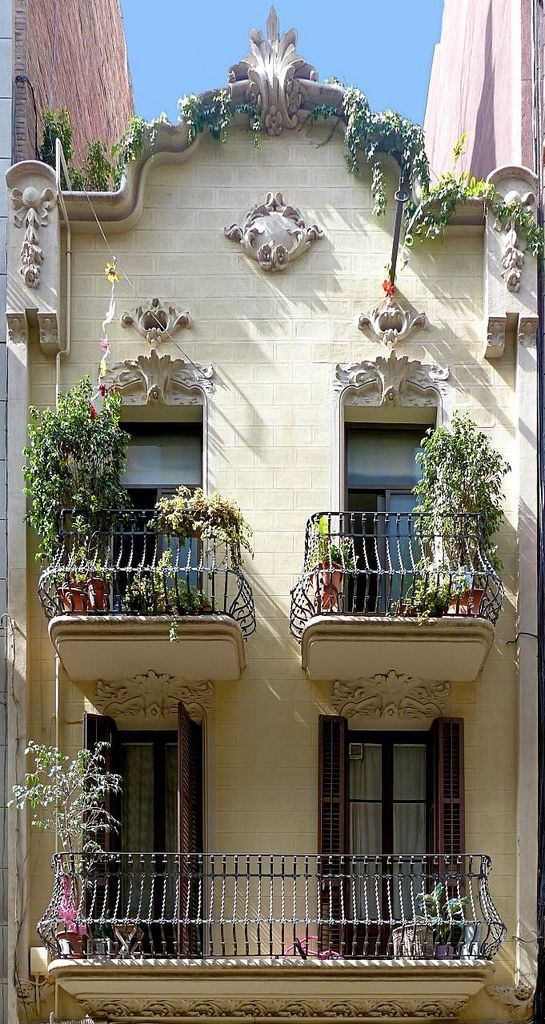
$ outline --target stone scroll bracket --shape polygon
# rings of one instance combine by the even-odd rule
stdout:
[[[503,357],[506,341],[511,333],[516,339],[519,321],[536,316],[537,304],[537,281],[535,257],[525,248],[525,239],[518,236],[515,226],[511,223],[503,227],[497,223],[494,213],[490,212],[486,217],[484,256],[483,296],[484,314],[484,344],[483,353],[486,359],[497,359]],[[508,202],[517,199],[530,211],[534,211],[537,186],[537,178],[531,170],[523,167],[506,166],[497,169],[490,174],[487,180],[495,186],[497,193]]]
[[[9,343],[15,346],[28,343],[30,330],[37,331],[41,349],[47,355],[54,355],[64,347],[59,329],[60,317],[59,297],[61,293],[61,227],[55,174],[52,168],[38,161],[23,161],[10,168],[6,175],[9,197],[8,238],[8,275],[6,305]]]

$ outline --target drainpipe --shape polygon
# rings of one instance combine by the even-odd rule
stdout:
[[[545,780],[545,534],[545,373],[544,328],[543,324],[545,275],[542,258],[537,260],[537,300],[538,322],[536,339],[537,377],[538,450],[537,455],[538,490],[537,556],[538,591],[537,595],[538,617],[538,810],[537,946],[537,971],[534,1007],[534,1021],[545,1021]],[[543,70],[542,57],[543,35],[543,0],[533,0],[533,120],[535,167],[538,181],[537,196],[537,222],[543,229],[543,114],[541,93]]]
[[[64,325],[65,343],[62,349],[59,345],[59,350],[56,355],[55,366],[55,400],[57,411],[59,402],[60,386],[61,360],[62,355],[69,356],[71,344],[71,229],[62,189],[62,175],[64,174],[67,187],[71,190],[71,183],[68,170],[60,139],[56,138],[55,151],[56,158],[55,163],[56,185],[59,206],[66,229],[66,265],[65,310]]]

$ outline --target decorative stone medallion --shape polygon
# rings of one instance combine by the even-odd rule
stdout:
[[[158,297],[153,297],[147,307],[139,306],[131,313],[126,311],[121,318],[121,324],[125,327],[131,326],[154,347],[167,340],[180,329],[190,327],[190,317],[188,311],[179,313],[174,306],[162,305]]]
[[[405,340],[419,327],[424,327],[428,321],[425,312],[405,311],[391,296],[372,308],[368,314],[363,313],[359,315],[358,326],[361,331],[370,328],[378,339],[389,349],[394,349],[399,342]]]
[[[302,213],[296,208],[285,203],[281,193],[269,192],[264,203],[255,205],[247,214],[241,226],[235,224],[225,228],[225,235],[232,241],[239,242],[244,251],[249,257],[258,262],[262,269],[268,271],[284,271],[289,263],[307,251],[312,242],[323,237],[323,231],[316,225],[306,226]]]
[[[444,398],[445,384],[449,376],[449,369],[433,364],[422,363],[418,360],[411,360],[406,356],[398,357],[393,350],[388,358],[380,356],[373,360],[364,360],[358,363],[337,364],[335,371],[334,389],[341,392],[350,387],[356,388],[362,391],[362,404],[381,405],[415,405],[426,404],[426,396],[430,391],[439,392]]]
[[[349,718],[358,717],[414,720],[438,717],[444,715],[450,691],[450,684],[446,682],[429,683],[417,678],[391,671],[384,674],[378,674],[368,679],[360,679],[348,682],[338,681],[333,684],[333,697],[331,702],[337,714]]]
[[[113,390],[121,393],[125,404],[160,405],[202,404],[202,400],[196,391],[209,392],[213,390],[212,380],[214,372],[211,365],[204,366],[200,364],[172,358],[168,355],[159,356],[155,348],[147,355],[141,355],[135,360],[128,359],[112,365],[102,378],[101,383],[109,390]]]

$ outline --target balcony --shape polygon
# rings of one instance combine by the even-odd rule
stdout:
[[[72,511],[63,512],[56,554],[51,564],[41,572],[38,589],[41,602],[49,621],[49,634],[66,672],[75,683],[98,679],[117,681],[150,670],[190,680],[237,680],[245,665],[244,640],[255,630],[255,612],[251,587],[241,570],[230,566],[225,550],[196,538],[181,546],[175,538],[158,532],[153,523],[154,510],[113,510],[97,515],[97,526],[91,535],[82,536],[77,529],[77,515]]]
[[[312,680],[349,680],[392,672],[429,681],[474,681],[484,664],[494,638],[494,625],[501,609],[503,594],[501,579],[487,557],[482,540],[478,515],[463,515],[421,516],[414,513],[383,513],[345,512],[314,514],[306,526],[304,568],[292,592],[290,623],[292,635],[301,643],[303,667]]]
[[[101,853],[55,855],[54,895],[37,929],[51,956],[48,973],[56,981],[59,1005],[73,1006],[75,998],[99,1018],[137,1013],[150,1018],[169,1016],[262,1017],[271,1016],[389,1016],[384,1007],[399,1006],[393,1015],[426,1021],[454,1017],[491,977],[491,960],[501,945],[506,930],[493,904],[488,885],[490,861],[486,856],[403,855],[343,856],[252,854]],[[453,902],[429,902],[439,885]],[[338,1009],[347,1002],[352,1009],[345,1014]]]

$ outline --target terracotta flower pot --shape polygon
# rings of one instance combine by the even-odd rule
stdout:
[[[61,956],[80,957],[83,955],[82,940],[84,933],[67,928],[57,932],[56,937],[60,950]]]
[[[449,603],[448,615],[457,615],[478,616],[482,599],[485,589],[475,588],[470,591],[465,591],[456,597],[451,599]]]
[[[318,572],[315,572],[314,581],[315,590],[319,600],[319,611],[338,611],[339,595],[342,585],[343,574],[341,565],[333,561],[329,562],[320,562],[317,567]]]
[[[57,588],[57,593],[66,612],[76,614],[82,614],[88,611],[88,596],[87,589],[79,585],[67,583]]]
[[[88,610],[94,612],[101,612],[109,610],[109,585],[102,577],[96,576],[92,576],[87,580],[86,585],[88,600]]]

